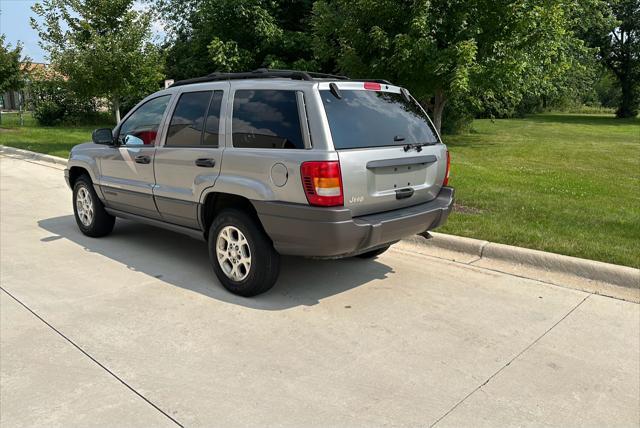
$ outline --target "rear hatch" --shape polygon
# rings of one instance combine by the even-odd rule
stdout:
[[[354,216],[392,210],[422,203],[434,199],[440,191],[446,171],[446,147],[439,140],[431,122],[422,108],[403,90],[395,86],[370,82],[323,82],[318,85],[335,149],[339,156],[343,185],[344,205],[352,210]]]

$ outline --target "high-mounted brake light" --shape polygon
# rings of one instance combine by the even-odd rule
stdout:
[[[379,83],[371,82],[365,82],[364,85],[364,89],[369,90],[381,91],[381,86]]]
[[[344,202],[340,165],[338,161],[313,161],[302,163],[301,170],[302,184],[308,201],[311,205],[320,206],[342,206]]]
[[[445,177],[443,181],[443,186],[447,186],[449,182],[450,174],[450,154],[447,150],[446,155],[446,168]]]

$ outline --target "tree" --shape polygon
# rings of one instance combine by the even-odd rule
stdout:
[[[482,108],[500,113],[514,108],[525,94],[536,94],[548,89],[554,78],[569,68],[567,44],[576,41],[569,29],[563,0],[454,0],[450,1],[408,0],[320,0],[314,5],[313,28],[315,50],[324,68],[358,77],[386,77],[406,87],[431,111],[436,127],[440,130],[445,106],[450,102],[475,108]]]
[[[307,29],[311,18],[312,0],[275,1],[271,0],[158,0],[158,6],[169,25],[170,42],[167,47],[167,59],[166,74],[172,78],[179,79],[203,75],[216,71],[245,71],[262,67],[274,68],[315,69],[311,41],[311,35]]]
[[[133,10],[133,0],[44,0],[33,6],[33,11],[43,19],[42,25],[32,18],[30,25],[40,33],[41,45],[49,54],[52,63],[58,71],[68,78],[73,90],[78,94],[93,97],[106,97],[111,103],[117,121],[120,121],[120,105],[124,97],[141,97],[150,92],[157,90],[163,77],[161,72],[162,60],[158,48],[151,43],[151,16],[149,12]]]
[[[610,0],[606,2],[600,2],[597,8],[587,9],[584,14],[592,19],[585,19],[579,28],[580,34],[587,44],[598,49],[598,57],[605,66],[615,75],[621,90],[620,102],[616,112],[617,116],[623,118],[637,116],[640,102],[640,0]]]
[[[50,68],[33,68],[30,72],[26,87],[28,94],[27,105],[33,114],[33,118],[42,126],[54,126],[62,123],[71,124],[82,124],[95,123],[97,119],[103,119],[96,110],[97,99],[90,97],[80,97],[72,90],[70,81]]]
[[[22,88],[24,84],[24,69],[21,65],[21,58],[22,46],[19,42],[13,49],[10,43],[5,45],[5,35],[0,35],[0,94],[1,94],[9,90],[18,90]]]

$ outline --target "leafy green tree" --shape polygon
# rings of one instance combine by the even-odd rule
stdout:
[[[3,33],[0,37],[0,94],[1,94],[9,90],[18,90],[22,88],[24,84],[24,68],[20,66],[22,61],[26,61],[26,59],[21,60],[22,45],[19,43],[14,47],[9,44],[5,44],[5,36]]]
[[[313,0],[274,1],[270,0],[158,0],[158,7],[168,23],[169,41],[167,48],[167,61],[166,72],[169,77],[179,79],[203,75],[216,71],[245,71],[261,67],[275,68],[314,69],[318,67],[313,59],[310,33],[308,29]]]
[[[314,7],[313,28],[315,50],[323,67],[358,77],[386,77],[410,89],[416,98],[431,110],[436,127],[440,130],[445,107],[448,103],[501,113],[512,110],[526,94],[539,94],[549,90],[555,80],[570,68],[572,51],[581,48],[568,28],[566,2],[562,0],[463,0],[440,1],[419,0],[319,0]]]
[[[80,97],[72,90],[70,81],[63,76],[50,69],[35,68],[30,72],[25,89],[29,95],[27,99],[27,107],[33,112],[33,116],[41,126],[52,126],[64,123],[69,124],[82,124],[95,123],[98,118],[105,119],[96,110],[97,99],[90,97]]]
[[[617,108],[621,103],[621,91],[616,78],[611,69],[606,68],[601,72],[596,81],[593,88],[597,102],[600,106],[611,108]]]
[[[159,88],[163,76],[161,72],[163,62],[159,50],[151,41],[151,12],[139,11],[134,10],[134,0],[45,0],[33,6],[34,12],[42,18],[42,25],[32,18],[30,25],[39,32],[42,47],[48,52],[52,63],[58,71],[68,78],[73,90],[80,96],[105,97],[111,102],[117,122],[120,120],[120,104],[125,97],[140,97]]]
[[[586,9],[583,15],[585,18],[579,27],[580,34],[587,44],[598,49],[598,57],[605,66],[615,75],[621,90],[620,101],[616,113],[619,118],[636,117],[640,102],[640,0],[609,0],[598,3],[597,7]]]

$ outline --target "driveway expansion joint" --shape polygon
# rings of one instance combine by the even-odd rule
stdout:
[[[132,392],[178,426],[183,427],[183,425],[139,392],[108,368],[101,363],[95,358],[56,328],[44,319],[19,299],[9,292],[4,287],[0,286],[0,290],[5,293],[16,302],[38,319],[59,336],[78,350],[105,371]]]
[[[586,296],[564,315],[561,319],[556,322],[528,345],[521,351],[507,362],[490,376],[482,383],[464,397],[434,422],[428,426],[431,428],[435,426],[444,419],[469,398],[477,392],[483,390],[481,389],[519,358],[536,344],[557,326],[562,322],[584,303],[593,293],[590,293]]]

